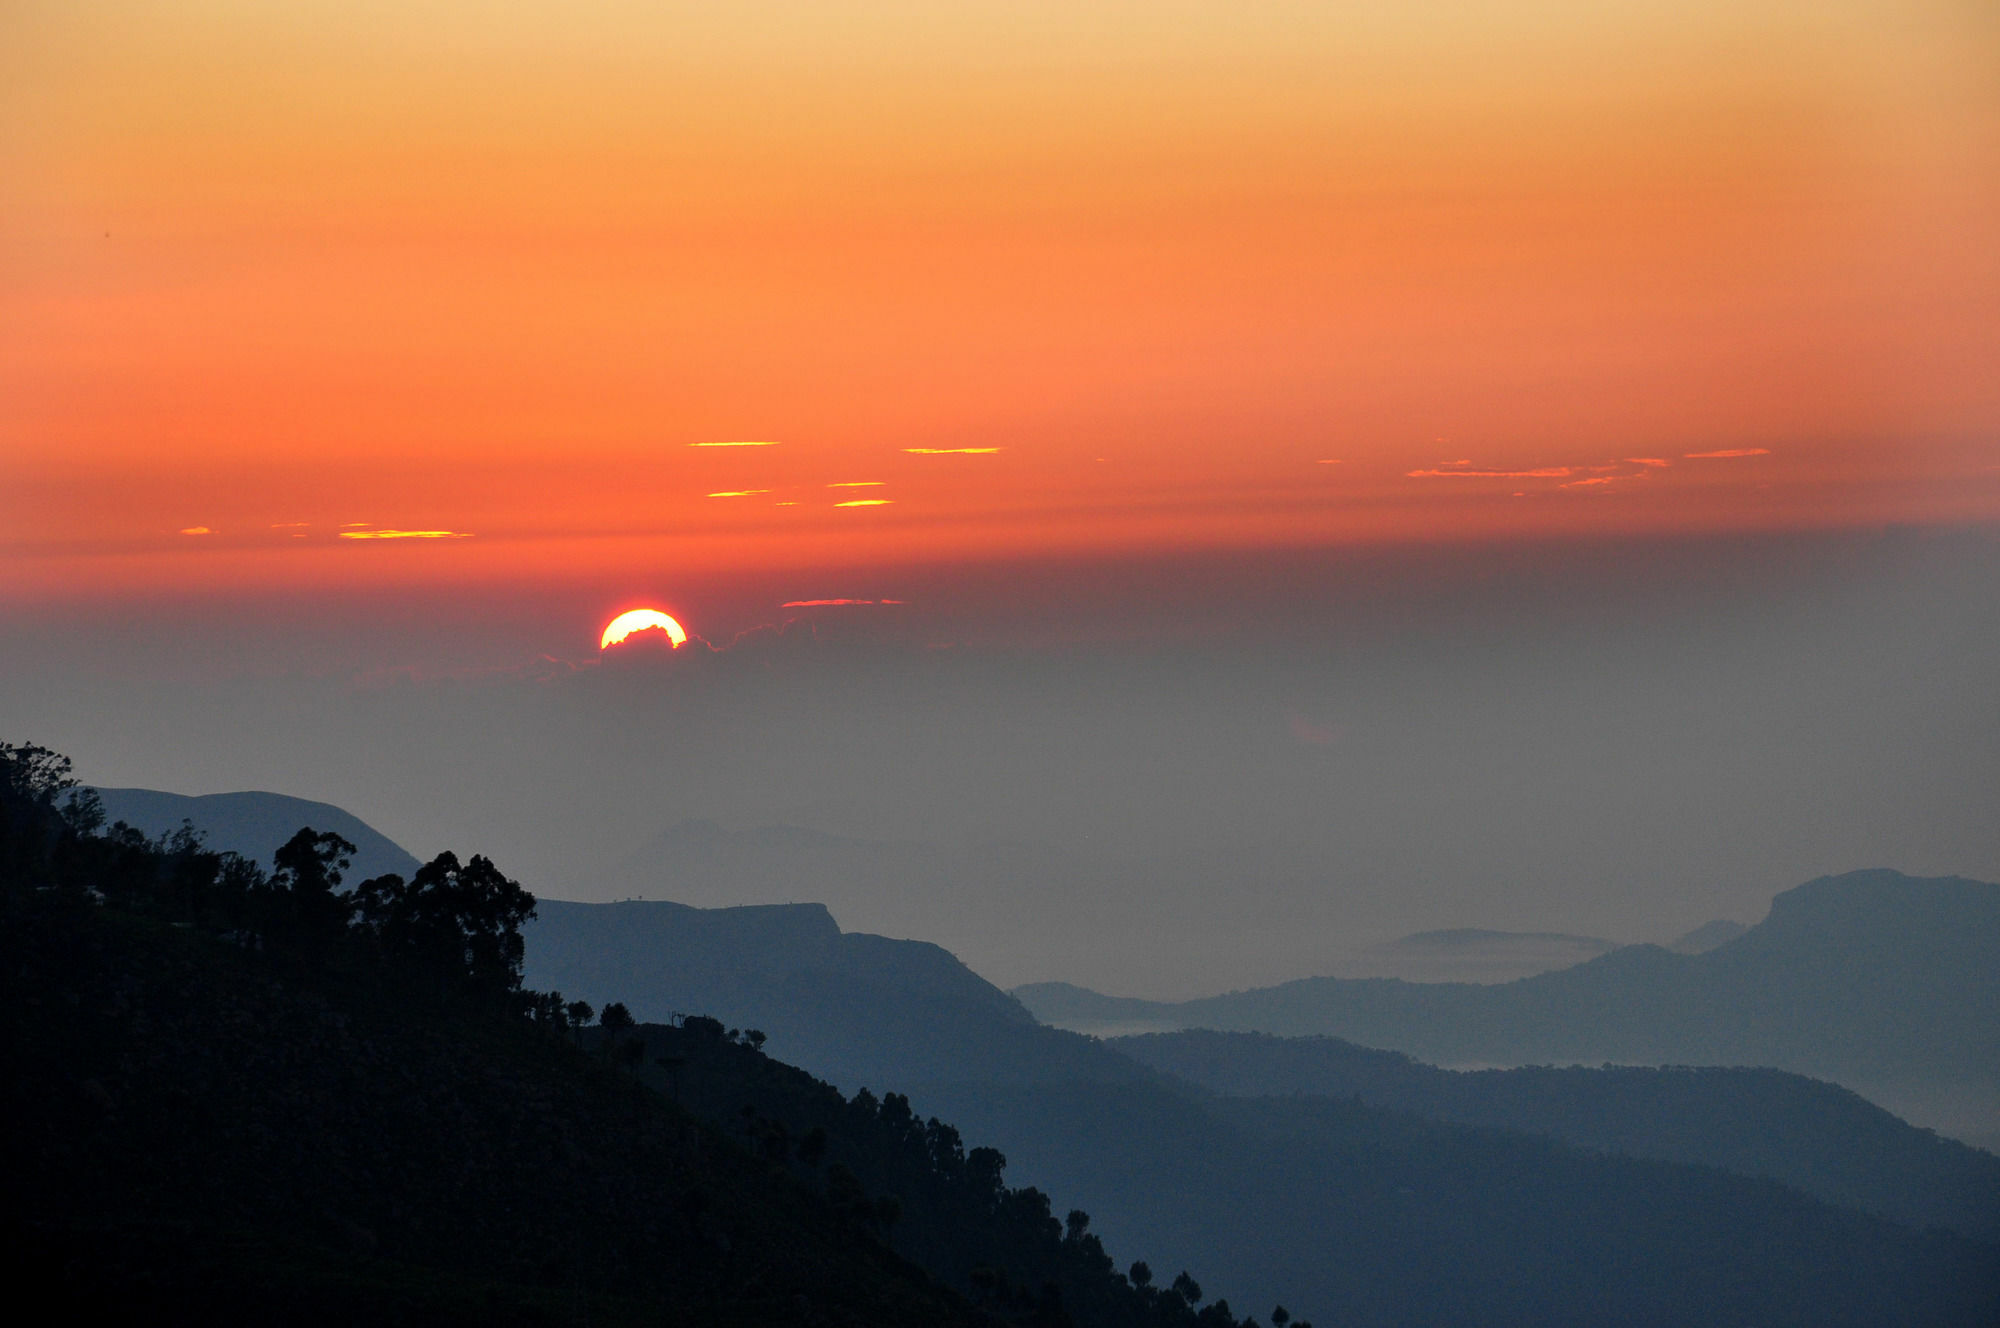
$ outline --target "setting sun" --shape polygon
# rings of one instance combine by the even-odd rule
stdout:
[[[654,630],[665,631],[675,649],[687,641],[687,633],[673,617],[655,609],[637,609],[620,614],[607,624],[601,636],[600,649],[605,649],[622,642],[635,633]]]

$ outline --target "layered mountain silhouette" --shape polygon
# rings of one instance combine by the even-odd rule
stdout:
[[[2000,886],[1959,878],[1914,878],[1883,869],[1820,878],[1777,896],[1768,917],[1733,940],[1699,953],[1681,955],[1657,946],[1628,946],[1567,969],[1496,986],[1315,978],[1175,1004],[1108,997],[1066,984],[1034,984],[1014,992],[1040,1019],[1062,1027],[1117,1030],[1196,1028],[1294,1035],[1325,1034],[1447,1065],[1620,1062],[1768,1066],[1856,1085],[2000,1085]]]
[[[727,829],[711,821],[687,820],[662,830],[609,870],[592,879],[590,893],[602,897],[664,898],[704,907],[790,900],[823,903],[856,929],[944,942],[977,966],[1035,956],[1036,964],[1081,967],[1093,962],[1091,937],[1121,928],[1153,908],[1164,878],[1186,886],[1190,863],[1090,856],[1002,841],[945,845],[861,838],[784,824]],[[1503,981],[1577,964],[1616,947],[1608,940],[1563,934],[1449,928],[1324,955],[1328,970],[1350,977],[1397,977],[1417,981]]]
[[[826,910],[807,905],[699,910],[665,903],[549,904],[529,932],[529,974],[583,994],[620,989],[645,1018],[697,1010],[768,1034],[772,1052],[847,1085],[895,1086],[916,1106],[1000,1147],[1019,1177],[1087,1208],[1110,1243],[1209,1269],[1230,1297],[1262,1287],[1357,1322],[1591,1322],[1578,1289],[1575,1252],[1646,1272],[1647,1303],[1620,1301],[1616,1317],[1636,1323],[1724,1317],[1722,1284],[1769,1288],[1778,1251],[1761,1233],[1845,1231],[1857,1258],[1870,1241],[1824,1200],[1905,1220],[1985,1233],[1990,1177],[1974,1151],[1945,1144],[1836,1089],[1783,1074],[1686,1074],[1650,1094],[1599,1071],[1577,1071],[1590,1085],[1544,1093],[1547,1121],[1526,1101],[1514,1114],[1455,1110],[1446,1093],[1395,1100],[1289,1082],[1260,1097],[1217,1096],[1184,1066],[1032,1023],[1019,1007],[935,946],[842,933]],[[1791,1307],[1764,1300],[1746,1317],[1782,1320],[1811,1300],[1820,1314],[1850,1314],[1790,1283]],[[1703,1231],[1698,1254],[1656,1236],[1667,1228]],[[1445,1073],[1391,1056],[1408,1080]],[[1893,1312],[1879,1301],[1855,1321]]]
[[[267,792],[238,792],[193,796],[139,788],[98,788],[108,822],[122,821],[152,838],[171,833],[187,822],[203,833],[208,849],[236,853],[255,861],[268,863],[274,851],[302,827],[336,833],[356,846],[347,877],[352,882],[390,873],[412,876],[419,864],[415,856],[349,812],[334,805]]]
[[[1725,919],[1717,919],[1703,924],[1668,942],[1664,947],[1677,953],[1688,954],[1703,953],[1734,940],[1746,933],[1749,929],[1745,924]]]
[[[1137,1085],[961,1085],[912,1095],[974,1135],[1000,1142],[1016,1172],[1037,1177],[1095,1215],[1110,1240],[1143,1248],[1170,1262],[1199,1255],[1234,1301],[1241,1287],[1267,1288],[1339,1324],[1489,1324],[1890,1323],[1994,1313],[1988,1273],[1996,1248],[1932,1230],[1892,1256],[1880,1241],[1897,1227],[1813,1200],[1791,1188],[1722,1171],[1587,1150],[1512,1131],[1470,1127],[1330,1097],[1212,1099]],[[1908,1297],[1908,1259],[1920,1247],[1955,1261],[1936,1286],[1963,1304],[1926,1306]]]
[[[18,1298],[81,1321],[468,1324],[1074,1325],[1078,1328],[1243,1328],[1231,1313],[1119,1275],[1080,1213],[1058,1221],[1045,1193],[1004,1183],[1005,1160],[891,1094],[845,1098],[700,1017],[652,1032],[671,1091],[643,1087],[647,1046],[617,1005],[594,1027],[582,1006],[528,990],[480,938],[518,923],[519,889],[476,867],[453,882],[436,862],[409,890],[363,891],[359,911],[330,906],[329,846],[293,847],[268,875],[188,844],[100,834],[62,811],[62,766],[0,744],[0,986],[11,1072],[0,1083],[0,1156],[14,1201],[1,1219]]]
[[[668,902],[634,901],[600,904],[545,900],[525,930],[527,983],[597,999],[619,998],[643,1021],[663,1022],[678,1014],[712,1012],[734,1025],[766,1032],[772,1053],[847,1088],[962,1079],[1029,1082],[1145,1079],[1146,1071],[1087,1037],[1042,1026],[1021,1005],[934,944],[842,932],[825,906],[810,904],[700,909]]]
[[[1744,1175],[1770,1177],[1827,1200],[1893,1218],[1915,1227],[1940,1226],[2000,1242],[2000,1157],[1912,1126],[1847,1089],[1787,1072],[1753,1068],[1539,1067],[1455,1072],[1328,1037],[1291,1038],[1200,1030],[1120,1038],[1110,1044],[1140,1062],[1221,1094],[1240,1097],[1327,1097],[1359,1101],[1437,1120],[1537,1134],[1610,1153],[1715,1166]]]
[[[1328,1321],[1352,1323],[1986,1323],[1999,1303],[1995,1247],[1962,1236],[1986,1175],[1962,1153],[1924,1151],[1924,1135],[1793,1077],[1691,1073],[1644,1092],[1606,1071],[1576,1071],[1585,1087],[1524,1077],[1468,1107],[1424,1079],[1444,1072],[1402,1061],[1403,1100],[1377,1088],[1342,1093],[1331,1080],[1234,1082],[1035,1022],[1029,1009],[932,944],[843,932],[822,905],[703,909],[664,903],[544,903],[526,932],[528,984],[628,1006],[644,1021],[697,1013],[768,1034],[769,1052],[846,1088],[906,1093],[917,1115],[933,1114],[1007,1154],[1010,1175],[1089,1210],[1106,1243],[1168,1267],[1189,1266],[1234,1300],[1273,1294]],[[1606,1000],[1606,981],[1629,1003],[1655,999],[1677,967],[1736,957],[1710,971],[1713,1022],[1741,1002],[1746,1047],[1793,1039],[1883,1059],[1877,1042],[1851,1037],[1857,1003],[1825,999],[1817,1032],[1811,1003],[1771,989],[1796,973],[1822,993],[1846,970],[1872,993],[1904,966],[1936,969],[1897,998],[1858,1002],[1885,1023],[1932,1021],[1904,1062],[1935,1073],[1955,1016],[1938,1002],[1980,999],[1964,968],[1992,945],[1977,920],[1996,887],[1864,873],[1791,891],[1762,926],[1703,955],[1632,946],[1553,974],[1488,988],[1363,981],[1344,985],[1375,993],[1500,993],[1567,980],[1527,1006],[1547,1023]],[[1077,989],[1077,998],[1156,1020],[1179,1007],[1111,1001]],[[1828,1161],[1842,1149],[1903,1175],[1886,1177]],[[765,887],[767,896],[809,891],[810,872]],[[659,1086],[692,1097],[686,1058]]]
[[[1599,938],[1551,932],[1519,932],[1472,928],[1455,928],[1421,932],[1354,952],[1339,963],[1343,977],[1387,977],[1415,981],[1501,982],[1568,967],[1617,949],[1616,943]]]

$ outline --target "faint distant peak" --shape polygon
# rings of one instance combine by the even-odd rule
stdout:
[[[1769,916],[1751,934],[1777,936],[1835,931],[1859,936],[1901,932],[1924,928],[1965,937],[1974,929],[1989,931],[2000,926],[2000,885],[1961,877],[1914,877],[1891,869],[1873,868],[1820,877],[1774,896]]]
[[[1414,933],[1376,947],[1382,951],[1472,949],[1527,945],[1564,948],[1588,954],[1602,954],[1618,947],[1617,943],[1600,938],[1562,933],[1538,932],[1519,932],[1473,928],[1451,928]]]
[[[302,828],[338,833],[357,846],[346,878],[350,884],[390,872],[408,877],[420,866],[417,857],[345,809],[326,803],[263,791],[186,795],[151,789],[99,787],[98,791],[108,821],[123,821],[150,837],[173,833],[185,820],[201,833],[208,849],[238,853],[267,865],[276,849]]]
[[[1705,923],[1668,942],[1665,948],[1676,953],[1687,955],[1699,954],[1715,949],[1736,939],[1750,931],[1748,925],[1725,919],[1716,919]]]

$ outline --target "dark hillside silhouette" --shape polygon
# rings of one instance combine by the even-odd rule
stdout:
[[[846,1098],[826,1082],[762,1054],[760,1032],[729,1030],[712,1017],[690,1016],[672,1025],[644,1024],[619,1037],[644,1052],[633,1057],[643,1077],[771,1162],[818,1180],[834,1200],[882,1235],[895,1249],[989,1310],[1042,1320],[1054,1304],[1081,1323],[1236,1324],[1242,1321],[1223,1302],[1199,1307],[1124,1276],[1082,1209],[1061,1210],[1039,1189],[1006,1185],[1007,1157],[995,1148],[974,1145],[949,1123],[918,1115],[904,1094],[859,1089]]]
[[[1001,1185],[1003,1161],[934,1121],[912,1133],[904,1099],[858,1094],[853,1101],[761,1057],[762,1037],[695,1016],[670,1034],[685,1043],[667,1097],[642,1083],[647,1040],[615,1001],[586,1032],[587,1004],[520,988],[520,928],[537,902],[486,859],[442,854],[414,872],[341,889],[352,846],[337,834],[303,827],[278,848],[271,873],[182,834],[157,842],[103,819],[52,752],[0,746],[0,979],[14,1064],[0,1095],[12,1209],[4,1232],[32,1291],[72,1312],[157,1322],[658,1323],[1243,1325],[1130,1286],[1072,1220],[1066,1233],[1043,1195]],[[791,1141],[741,1111],[705,1123],[668,1098],[717,1101],[716,1055],[745,1081],[786,1074],[833,1114],[834,1128]],[[950,1258],[927,1271],[891,1247],[906,1201],[862,1179],[892,1177],[916,1206],[942,1192],[967,1202],[923,1208],[922,1250]],[[740,1109],[742,1082],[721,1091]]]
[[[1989,1323],[2000,1305],[1994,1249],[1943,1233],[1924,1234],[1713,1169],[1607,1156],[1520,1134],[1444,1124],[1356,1102],[1217,1098],[1173,1083],[1104,1046],[1041,1027],[935,947],[844,936],[813,920],[761,912],[746,933],[794,947],[760,961],[742,952],[743,919],[695,920],[667,908],[642,939],[697,938],[687,969],[779,991],[783,1026],[695,999],[672,1029],[627,1023],[624,991],[572,987],[605,1006],[596,1028],[577,1028],[581,1000],[521,988],[511,947],[483,943],[526,927],[533,900],[484,862],[442,855],[409,879],[338,888],[346,842],[330,831],[298,831],[273,874],[181,838],[88,833],[89,807],[63,815],[61,792],[39,776],[0,802],[10,1033],[29,1071],[7,1089],[13,1167],[37,1216],[19,1234],[50,1269],[84,1269],[89,1250],[114,1251],[69,1289],[138,1299],[167,1285],[193,1317],[231,1317],[308,1297],[331,1317],[451,1317],[468,1298],[500,1306],[485,1319],[526,1321],[563,1293],[600,1321],[676,1307],[679,1322],[797,1316],[799,1295],[827,1322],[954,1322],[972,1312],[939,1279],[1006,1322],[1234,1322],[1253,1293],[1339,1323]],[[845,1096],[763,1056],[806,1031],[824,1006],[845,1048],[953,1073],[889,1078]],[[1147,1264],[1115,1275],[1106,1245]]]

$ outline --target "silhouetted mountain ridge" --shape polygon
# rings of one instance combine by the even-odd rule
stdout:
[[[1765,1065],[1854,1085],[2000,1083],[2000,886],[1958,878],[1912,878],[1884,869],[1819,878],[1775,897],[1769,917],[1736,939],[1699,954],[1677,954],[1657,946],[1626,946],[1571,968],[1494,986],[1316,978],[1173,1004],[1101,997],[1084,989],[1046,983],[1016,989],[1015,994],[1044,1021],[1076,1027],[1143,1024],[1296,1035],[1327,1034],[1449,1065],[1619,1061],[1662,1064]]]
[[[1602,1151],[1721,1167],[1742,1175],[1770,1177],[1831,1202],[1871,1211],[1917,1227],[1941,1225],[1989,1242],[2000,1241],[2000,1158],[1915,1128],[1846,1089],[1784,1072],[1766,1069],[1609,1067],[1447,1071],[1398,1054],[1324,1037],[1289,1038],[1198,1030],[1119,1038],[1111,1045],[1156,1069],[1228,1096],[1322,1096],[1349,1098],[1430,1118],[1538,1134]]]
[[[648,1012],[696,1009],[769,1033],[774,1051],[849,1084],[894,1085],[916,1105],[1003,1149],[1018,1176],[1089,1209],[1106,1239],[1168,1262],[1207,1266],[1224,1289],[1268,1288],[1341,1322],[1603,1322],[1606,1302],[1626,1321],[1869,1322],[1898,1313],[1878,1297],[1869,1308],[1827,1290],[1877,1257],[1853,1220],[1776,1184],[1658,1160],[1620,1159],[1515,1132],[1470,1128],[1378,1106],[1220,1100],[1161,1076],[1107,1046],[1022,1022],[987,985],[934,946],[831,932],[825,911],[806,908],[688,910],[677,905],[561,905],[549,915],[565,947],[565,988],[590,995],[616,982],[648,994]],[[1603,1268],[1644,1269],[1645,1295],[1576,1273],[1581,1248]],[[1776,1229],[1806,1242],[1780,1257],[1762,1234]],[[551,934],[530,935],[529,970],[556,979],[536,953]],[[1729,1080],[1692,1080],[1709,1109]],[[1701,1231],[1698,1254],[1659,1232]],[[1777,1271],[1779,1258],[1815,1270],[1804,1282]],[[1643,970],[1666,953],[1655,949],[1620,960]],[[1873,1277],[1902,1278],[1878,1263]]]
[[[1666,944],[1665,948],[1684,954],[1702,953],[1739,938],[1749,929],[1745,924],[1725,919],[1716,919],[1685,932]]]
[[[1044,1193],[1002,1184],[1004,1160],[935,1120],[917,1123],[897,1096],[844,1098],[698,1016],[668,1031],[673,1095],[720,1104],[706,1124],[636,1082],[648,1048],[618,1005],[589,1030],[584,1006],[518,987],[519,950],[502,942],[536,902],[484,860],[441,855],[409,880],[338,894],[327,870],[339,853],[331,835],[299,834],[268,873],[236,856],[93,831],[89,804],[68,802],[65,760],[0,743],[0,987],[12,1072],[0,1084],[0,1157],[15,1201],[3,1222],[20,1289],[81,1319],[178,1323],[554,1323],[1099,1325],[1103,1328],[1244,1328],[1225,1308],[1131,1285],[1073,1214],[1065,1229]],[[743,1100],[775,1081],[834,1124],[794,1153]],[[720,920],[731,936],[823,944],[831,923],[822,910],[788,908]],[[921,1228],[899,1254],[891,1235],[906,1206],[857,1174],[909,1184]],[[1001,996],[1020,1028],[1047,1034]]]
[[[303,826],[339,834],[357,847],[347,877],[349,884],[391,872],[409,878],[420,865],[416,857],[359,818],[335,805],[275,793],[251,791],[190,796],[142,788],[97,788],[108,822],[123,821],[153,838],[174,832],[186,820],[202,833],[210,850],[235,852],[256,862],[269,862],[274,851]]]
[[[966,1078],[1024,1080],[1136,1078],[1148,1072],[1086,1038],[1043,1027],[1021,1005],[934,944],[840,931],[828,910],[817,904],[744,906],[708,910],[650,900],[600,904],[544,900],[537,920],[525,927],[527,982],[599,999],[614,995],[643,1020],[664,1021],[680,1013],[710,1011],[738,1027],[756,1027],[770,1035],[773,1054],[845,1087]]]

